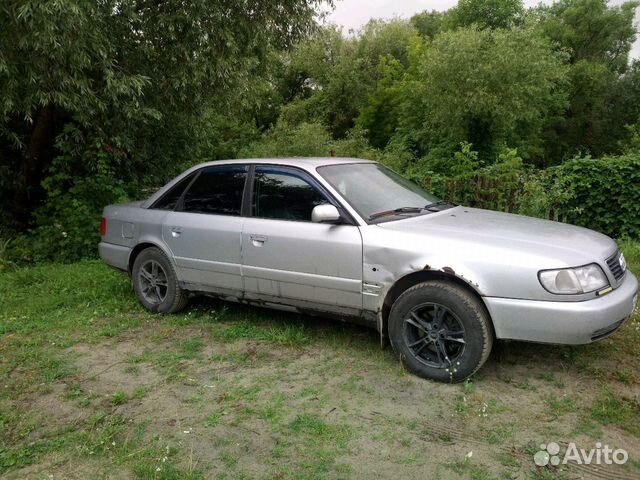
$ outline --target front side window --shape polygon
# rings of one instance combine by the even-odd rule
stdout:
[[[229,165],[231,166],[209,167],[203,169],[184,195],[182,212],[198,213],[222,215],[240,215],[244,188],[247,172],[247,167],[243,165]]]
[[[196,173],[192,173],[176,183],[172,188],[153,204],[151,208],[165,210],[173,210],[175,209],[180,198],[185,189],[194,177]]]
[[[295,173],[264,167],[257,167],[255,171],[253,202],[253,215],[260,218],[299,221],[311,221],[311,213],[315,206],[329,203],[326,197],[317,189],[299,175]]]

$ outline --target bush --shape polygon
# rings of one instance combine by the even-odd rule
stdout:
[[[475,207],[517,213],[571,223],[599,231],[615,238],[640,238],[640,153],[599,159],[577,157],[567,161],[561,165],[543,170],[534,170],[524,167],[515,150],[505,149],[495,164],[451,176],[447,176],[411,166],[404,172],[434,194],[453,202]],[[469,157],[472,152],[464,145],[461,155]]]
[[[370,147],[367,140],[365,131],[357,128],[351,129],[345,139],[333,140],[325,127],[318,123],[303,123],[293,126],[280,121],[277,126],[259,140],[240,150],[237,158],[258,158],[281,157],[325,157],[329,156],[344,157],[354,157],[378,160],[381,156],[380,152]]]
[[[48,261],[69,262],[96,256],[99,239],[99,228],[102,209],[109,204],[126,201],[127,197],[123,181],[118,179],[117,168],[125,159],[98,140],[87,142],[83,134],[74,127],[68,126],[55,145],[62,154],[54,159],[43,184],[46,195],[46,203],[34,212],[35,227],[25,234],[14,239],[8,247],[11,258],[20,263],[32,261]]]
[[[568,222],[594,229],[617,238],[623,237],[640,238],[640,152],[614,157],[607,156],[599,159],[577,157],[549,170],[558,190],[571,192],[555,200],[554,207]]]
[[[323,125],[316,123],[302,123],[293,127],[284,122],[279,122],[275,128],[266,134],[258,141],[240,150],[238,158],[258,158],[300,156],[326,156],[331,154],[331,137]]]

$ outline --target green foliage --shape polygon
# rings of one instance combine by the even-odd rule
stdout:
[[[635,124],[626,126],[626,129],[628,133],[628,137],[620,142],[620,146],[624,153],[640,153],[640,124]]]
[[[628,1],[619,6],[610,6],[608,0],[561,0],[549,6],[539,6],[540,11],[543,17],[540,24],[545,34],[570,52],[572,64],[580,60],[595,61],[603,61],[618,71],[626,71],[628,60],[628,54],[636,33],[633,23],[633,19],[638,1]]]
[[[447,27],[449,22],[449,18],[451,15],[451,11],[443,12],[434,10],[430,11],[425,11],[412,16],[410,21],[421,36],[428,38],[433,38]]]
[[[119,152],[112,150],[98,140],[87,140],[79,130],[68,125],[56,146],[61,153],[53,162],[49,169],[47,179],[42,183],[47,196],[47,203],[36,211],[34,215],[38,226],[27,236],[30,241],[30,251],[21,252],[28,257],[19,260],[28,260],[30,255],[36,261],[48,260],[69,261],[80,258],[94,257],[99,239],[99,228],[102,209],[106,205],[125,201],[127,197],[123,182],[116,175],[118,165],[125,160]]]
[[[400,119],[400,107],[401,80],[404,74],[404,67],[400,61],[390,56],[381,56],[378,68],[380,77],[375,90],[369,96],[367,105],[363,107],[357,122],[358,126],[368,131],[368,137],[371,144],[377,148],[384,148],[393,136]]]
[[[315,26],[314,16],[320,0],[282,0],[248,5],[245,1],[211,2],[207,0],[154,2],[132,1],[75,2],[68,0],[45,2],[7,0],[0,10],[0,157],[2,218],[9,226],[23,232],[30,227],[48,227],[47,235],[54,233],[47,214],[66,219],[67,214],[85,215],[86,227],[72,226],[74,235],[87,232],[95,217],[95,204],[121,196],[112,178],[118,178],[131,188],[141,185],[156,186],[172,177],[182,163],[196,161],[201,154],[225,155],[238,147],[226,140],[220,145],[210,138],[218,132],[202,124],[202,115],[213,110],[229,112],[229,117],[238,116],[240,93],[252,92],[250,103],[258,113],[268,114],[262,104],[265,82],[252,80],[268,63],[270,53],[288,47],[295,40],[306,37]],[[75,170],[66,168],[68,152],[59,150],[59,137],[70,123],[77,126],[92,139],[73,151]],[[47,247],[36,245],[36,251],[60,249],[59,261],[84,255],[93,236],[87,236],[87,245],[77,248],[66,241]],[[83,158],[93,165],[98,151],[119,152],[120,162],[106,161],[112,171],[81,166]],[[61,170],[73,177],[73,181],[51,185],[48,175],[58,175]],[[237,127],[246,135],[246,126],[255,123],[245,116]],[[82,176],[95,174],[108,176],[106,184]],[[234,109],[227,108],[226,101],[234,100]],[[84,200],[94,195],[94,202]],[[45,242],[45,235],[35,235]]]
[[[610,6],[606,0],[563,0],[548,6],[540,6],[538,10],[539,18],[535,26],[561,50],[569,55],[570,103],[565,118],[554,126],[555,148],[550,148],[549,155],[556,159],[555,163],[567,156],[571,156],[577,151],[598,155],[615,152],[616,143],[624,137],[624,125],[638,121],[637,98],[628,79],[624,76],[629,64],[628,55],[636,34],[636,29],[633,23],[635,9],[639,3],[635,1],[627,2],[620,6]]]
[[[280,122],[272,131],[267,133],[261,140],[240,150],[239,154],[240,158],[260,158],[294,156],[328,156],[331,152],[331,138],[323,125],[316,123],[302,123],[293,127],[284,122]]]
[[[475,157],[470,145],[463,143],[461,151],[457,152],[460,168],[446,176],[424,169],[409,167],[405,174],[443,198],[461,204],[563,221],[587,227],[617,238],[639,238],[640,232],[640,158],[638,153],[598,159],[578,157],[567,161],[561,165],[544,170],[534,170],[525,167],[516,150],[505,148],[494,164],[484,167],[469,169]]]
[[[438,146],[447,148],[465,141],[472,143],[478,152],[479,158],[485,161],[494,158],[498,149],[504,143],[516,147],[525,159],[542,153],[542,132],[561,113],[566,101],[566,69],[563,55],[552,51],[550,44],[530,29],[502,30],[480,30],[469,28],[441,33],[429,44],[416,47],[415,63],[402,81],[399,132],[414,142],[422,153]]]
[[[303,157],[326,156],[353,157],[376,159],[381,157],[380,153],[369,146],[364,130],[352,129],[346,138],[341,140],[333,140],[324,126],[318,123],[302,123],[293,127],[280,121],[274,129],[252,144],[239,150],[240,158],[266,158],[294,156]]]
[[[505,29],[520,25],[523,21],[524,13],[524,9],[522,0],[460,0],[457,5],[451,12],[451,22],[453,26],[468,26],[475,25],[482,29],[487,28],[494,29],[501,28]]]
[[[416,31],[408,21],[394,20],[386,22],[374,20],[366,25],[356,40],[343,37],[340,31],[331,27],[321,30],[309,39],[297,45],[291,53],[286,70],[286,79],[290,89],[286,95],[292,100],[282,108],[281,120],[293,125],[300,123],[321,123],[327,127],[335,139],[343,138],[354,125],[357,117],[366,104],[369,93],[375,89],[377,80],[386,73],[381,63],[392,61],[404,66],[408,62],[407,43]]]
[[[393,58],[405,66],[408,66],[408,57],[407,46],[410,40],[417,32],[413,24],[404,20],[399,19],[395,19],[384,21],[373,19],[359,32],[357,43],[357,56],[364,59],[368,68],[367,75],[376,75],[376,70],[381,58]]]
[[[623,237],[640,238],[640,162],[640,154],[636,153],[617,157],[603,157],[599,159],[577,157],[552,169],[552,175],[556,177],[561,186],[571,190],[571,195],[558,201],[556,207],[567,221],[600,231],[614,237]]]

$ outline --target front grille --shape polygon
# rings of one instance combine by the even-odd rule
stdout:
[[[621,255],[620,251],[616,251],[616,253],[612,256],[607,259],[606,262],[610,270],[616,281],[618,281],[624,276],[625,270],[620,263],[620,255]]]

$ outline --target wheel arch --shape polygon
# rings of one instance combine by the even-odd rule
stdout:
[[[388,320],[391,307],[400,295],[410,288],[417,284],[433,280],[444,281],[457,285],[466,290],[479,300],[486,313],[493,331],[495,331],[490,313],[487,308],[481,294],[476,287],[464,279],[448,271],[426,270],[427,269],[409,273],[396,280],[393,284],[387,291],[380,310],[380,330],[381,344],[385,345],[388,341]]]
[[[156,243],[151,241],[145,240],[139,242],[132,250],[129,256],[127,270],[130,276],[132,274],[133,266],[138,255],[143,251],[149,248],[157,248],[162,251],[169,260],[169,262],[173,264],[172,258],[169,254],[166,249]]]

